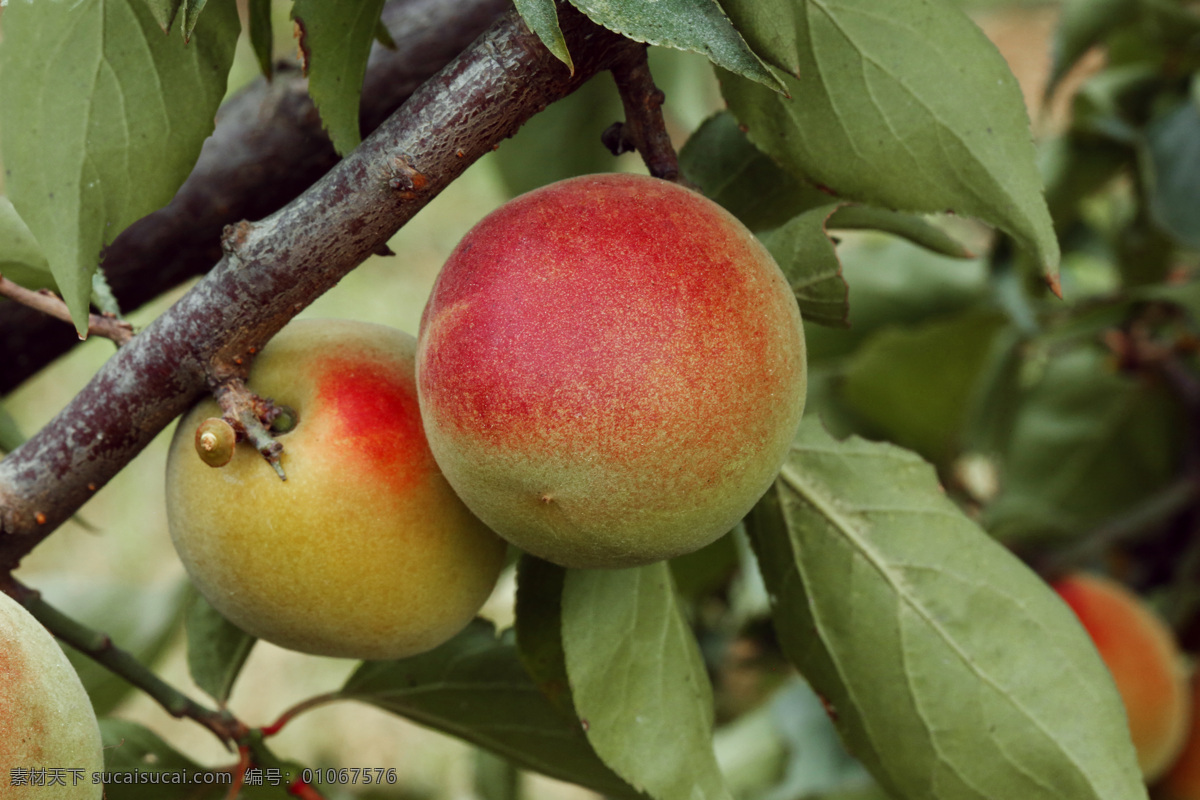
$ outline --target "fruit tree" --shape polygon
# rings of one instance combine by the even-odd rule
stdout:
[[[1200,9],[1184,0],[330,0],[8,0],[0,13],[0,611],[0,797],[225,798],[579,797],[964,800],[1200,798],[1194,657],[1200,635]]]

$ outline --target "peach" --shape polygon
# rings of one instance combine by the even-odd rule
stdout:
[[[1200,671],[1193,671],[1191,682],[1191,723],[1188,735],[1177,758],[1159,784],[1156,796],[1164,800],[1200,800],[1200,706]]]
[[[1147,781],[1153,781],[1168,768],[1182,747],[1190,719],[1191,694],[1184,661],[1171,630],[1138,596],[1110,578],[1076,572],[1057,581],[1052,586],[1074,611],[1091,637],[1102,659],[1111,673],[1126,710],[1131,736],[1142,772]]]
[[[797,301],[770,254],[739,221],[707,198],[678,185],[645,176],[618,174],[573,178],[524,194],[487,216],[463,238],[440,273],[422,318],[417,363],[419,397],[431,448],[446,477],[471,509],[503,537],[531,553],[563,566],[589,568],[634,566],[694,551],[730,530],[774,481],[800,422],[806,391],[805,347]]]
[[[91,704],[78,676],[52,635],[23,607],[7,595],[0,593],[0,796],[6,800],[100,800],[104,787],[92,777],[103,770],[101,735]],[[23,775],[31,782],[17,785]]]
[[[249,633],[286,648],[309,653],[363,659],[392,659],[428,650],[462,630],[489,595],[504,561],[505,545],[459,502],[435,464],[423,434],[414,381],[414,338],[384,326],[337,320],[293,321],[265,347],[249,374],[248,387],[294,410],[296,426],[282,435],[284,482],[249,444],[239,442],[227,464],[212,468],[197,455],[195,432],[204,419],[221,416],[216,403],[206,399],[181,419],[172,443],[167,468],[168,519],[173,542],[193,582],[215,608]]]

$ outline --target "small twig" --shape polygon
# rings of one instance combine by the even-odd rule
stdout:
[[[227,712],[210,709],[193,700],[166,683],[130,653],[116,646],[108,635],[85,626],[46,603],[37,591],[11,580],[4,588],[55,636],[147,694],[175,718],[191,718],[208,729],[227,746],[245,736],[247,727]]]
[[[237,763],[232,769],[232,781],[229,789],[226,795],[227,800],[237,800],[245,781],[245,776],[248,769],[250,769],[253,763],[250,748],[245,745],[240,745],[238,748],[239,759]]]
[[[264,737],[269,737],[277,734],[294,718],[304,712],[329,703],[344,699],[340,692],[331,692],[325,694],[317,695],[300,702],[285,711],[271,724],[261,728],[261,732]]]
[[[661,109],[665,98],[664,94],[654,83],[650,70],[645,46],[633,50],[630,57],[619,61],[611,70],[623,103],[626,119],[624,123],[617,123],[604,132],[601,140],[616,155],[636,149],[641,155],[651,175],[674,182],[685,183],[680,172],[677,155],[667,132]]]
[[[283,411],[270,400],[262,398],[249,390],[242,378],[228,377],[221,380],[214,388],[213,395],[222,409],[225,421],[231,425],[241,438],[247,439],[271,466],[282,480],[287,480],[281,464],[283,445],[272,436],[267,428]]]
[[[25,288],[0,275],[0,295],[72,325],[71,315],[64,301],[53,293],[45,289],[34,291]],[[109,314],[94,314],[89,314],[88,333],[98,335],[109,339],[121,346],[128,342],[134,335],[132,325]]]

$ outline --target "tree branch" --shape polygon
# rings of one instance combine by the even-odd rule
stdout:
[[[220,240],[223,227],[242,219],[260,219],[280,209],[332,168],[338,160],[307,92],[307,81],[293,68],[279,68],[271,84],[260,78],[222,106],[214,133],[205,143],[196,166],[171,203],[130,226],[105,250],[103,262],[107,278],[124,311],[132,310],[194,276],[203,274],[222,257]],[[398,46],[394,51],[375,46],[364,81],[360,121],[364,134],[373,131],[423,83],[465,48],[512,5],[508,0],[391,0],[382,16]],[[0,396],[7,394],[79,341],[72,327],[55,324],[36,312],[12,303],[0,303]]]
[[[190,718],[209,730],[227,746],[246,734],[247,728],[227,712],[210,709],[193,700],[165,682],[130,653],[115,646],[108,635],[90,628],[72,619],[45,602],[37,592],[10,580],[5,588],[16,599],[53,635],[146,693],[171,715],[177,718]]]
[[[66,303],[60,298],[48,290],[32,291],[17,284],[0,275],[0,295],[66,324],[74,331],[73,321]],[[88,333],[108,338],[119,346],[129,341],[133,335],[133,330],[130,324],[110,314],[89,314]]]
[[[643,46],[639,57],[629,59],[612,70],[614,79],[621,97],[626,117],[624,122],[616,123],[604,132],[603,141],[614,156],[637,149],[652,176],[675,182],[681,181],[678,159],[665,125],[661,110],[665,98],[663,93],[655,84],[650,70],[646,50]]]
[[[413,94],[409,101],[357,149],[296,200],[262,222],[242,224],[228,240],[226,254],[199,284],[119,351],[101,369],[69,405],[31,439],[0,462],[0,533],[0,570],[16,568],[21,558],[123,467],[206,388],[212,365],[247,360],[295,315],[371,254],[463,171],[548,104],[569,94],[598,72],[638,57],[642,47],[593,24],[567,4],[560,5],[560,22],[576,64],[573,76],[510,11],[471,47]]]

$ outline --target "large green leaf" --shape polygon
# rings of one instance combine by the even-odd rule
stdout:
[[[102,719],[100,723],[105,761],[105,771],[117,773],[156,773],[153,777],[144,774],[142,783],[127,779],[119,783],[111,783],[105,786],[105,797],[109,800],[217,800],[228,795],[229,783],[222,784],[220,775],[207,776],[212,782],[205,786],[205,768],[177,751],[150,730],[136,723],[114,719]]]
[[[1155,221],[1186,247],[1200,249],[1200,104],[1185,97],[1170,111],[1146,128],[1143,148],[1143,173],[1149,186],[1149,207]]]
[[[309,80],[309,91],[338,153],[345,156],[361,142],[359,123],[359,106],[367,62],[382,10],[384,0],[296,0],[290,13],[296,24],[305,72]]]
[[[775,229],[802,213],[842,199],[842,204],[828,220],[828,229],[874,229],[893,233],[942,254],[961,257],[970,255],[960,243],[922,218],[881,208],[845,204],[845,198],[834,197],[828,192],[783,170],[750,142],[731,113],[725,111],[710,117],[691,136],[680,152],[680,165],[684,175],[708,196],[731,212],[753,231]]]
[[[239,628],[225,618],[201,596],[196,594],[189,605],[186,617],[188,671],[197,685],[220,703],[226,703],[236,679],[247,659],[257,639]]]
[[[562,639],[567,672],[576,709],[588,739],[601,759],[630,784],[660,800],[718,798],[731,797],[714,755],[712,740],[713,706],[711,687],[696,642],[677,602],[668,565],[660,562],[643,567],[617,570],[568,570],[564,576],[562,602]]]
[[[558,21],[555,0],[514,0],[517,10],[529,28],[533,31],[552,54],[566,65],[573,75],[574,66]]]
[[[517,585],[515,633],[519,656],[527,671],[546,697],[566,715],[573,720],[578,718],[571,696],[562,641],[561,602],[565,571],[560,567],[523,553],[517,567]]]
[[[1179,411],[1162,387],[1136,377],[1117,374],[1103,349],[1086,343],[1052,359],[1019,408],[1001,476],[1002,493],[986,511],[985,522],[1001,538],[1039,537],[1080,533],[1151,496],[1171,481],[1178,449]]]
[[[1109,674],[1077,619],[1040,578],[966,517],[941,490],[931,467],[911,452],[854,438],[839,443],[811,418],[804,423],[777,481],[747,520],[772,601],[772,616],[785,652],[825,700],[848,747],[894,797],[909,800],[1089,800],[1146,798],[1121,703]]]
[[[680,166],[684,176],[699,187],[704,194],[730,211],[754,232],[776,228],[802,212],[831,203],[838,199],[782,169],[749,141],[731,113],[723,111],[707,119],[689,138],[679,153]]]
[[[946,463],[961,440],[976,382],[989,354],[992,341],[1002,323],[1000,314],[990,311],[976,311],[945,319],[936,319],[913,328],[887,328],[867,341],[854,355],[845,371],[842,392],[849,406],[893,442],[915,450],[938,463]]]
[[[40,246],[7,197],[0,195],[0,275],[28,288],[34,289],[54,287],[53,280],[49,270],[49,266]]]
[[[722,89],[733,112],[747,129],[750,140],[786,169],[827,187],[842,197],[892,209],[919,212],[949,211],[979,218],[1011,234],[1055,284],[1059,250],[1042,194],[1024,103],[1018,86],[1000,54],[961,10],[942,0],[803,0],[791,16],[799,48],[800,76],[780,75],[792,98],[786,98],[731,73],[721,72]]]
[[[837,208],[835,203],[807,210],[776,230],[761,235],[762,240],[786,276],[805,320],[843,328],[848,325],[848,288],[841,274],[841,264],[833,244],[826,234],[827,221]]]
[[[27,438],[21,430],[16,421],[4,407],[0,404],[0,455],[14,450],[25,442]]]
[[[168,202],[193,167],[204,139],[212,132],[215,112],[224,93],[239,26],[234,0],[212,0],[188,46],[178,37],[165,37],[145,0],[80,0],[76,2],[11,3],[4,11],[4,41],[0,49],[0,141],[9,197],[39,243],[79,331],[85,330],[93,273],[103,247],[132,222]]]
[[[124,774],[123,781],[106,783],[104,790],[105,800],[227,800],[233,781],[233,755],[227,769],[207,769],[176,750],[152,731],[136,723],[115,719],[102,719],[100,723],[107,772]],[[249,771],[237,797],[241,800],[286,800],[294,795],[289,790],[290,784],[301,778],[303,767],[276,758],[265,749],[259,736],[254,752],[265,763],[256,763],[257,781]]]
[[[797,26],[793,22],[801,4],[795,0],[720,0],[722,7],[736,27],[760,58],[792,75],[797,75],[801,70],[800,48],[797,38]]]
[[[701,54],[718,66],[765,86],[771,91],[780,91],[780,83],[749,47],[715,0],[658,0],[650,4],[643,0],[570,0],[573,5],[598,24],[634,40]]]
[[[638,794],[604,766],[592,749],[578,721],[567,717],[544,696],[522,665],[511,635],[498,638],[491,624],[477,619],[456,637],[433,651],[402,660],[364,662],[349,678],[341,691],[341,697],[362,701],[484,747],[523,767],[618,797],[634,797]]]

